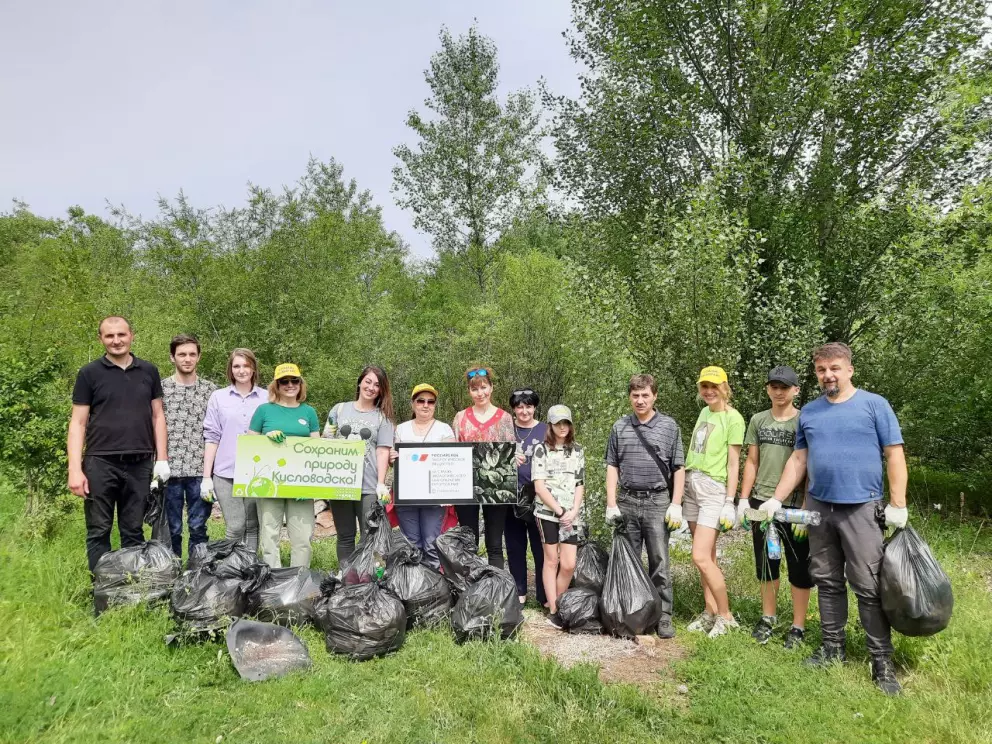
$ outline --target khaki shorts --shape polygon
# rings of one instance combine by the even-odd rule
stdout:
[[[695,522],[702,526],[719,530],[719,520],[721,512],[726,502],[726,485],[715,480],[703,472],[694,470],[687,473],[685,493],[683,500],[683,518],[689,522]]]

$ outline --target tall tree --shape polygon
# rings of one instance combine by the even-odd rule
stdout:
[[[441,49],[432,58],[425,76],[431,95],[425,100],[428,116],[411,110],[406,123],[420,139],[414,147],[404,144],[392,151],[402,163],[393,169],[396,203],[414,212],[414,226],[431,235],[437,252],[461,255],[483,289],[498,239],[516,218],[526,213],[544,194],[549,167],[540,146],[543,135],[535,94],[526,90],[508,95],[503,105],[497,97],[498,66],[496,45],[472,26],[466,34],[455,39],[445,27],[440,33]]]

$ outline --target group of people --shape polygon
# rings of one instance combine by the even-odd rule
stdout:
[[[494,370],[475,366],[464,373],[472,405],[456,414],[450,426],[434,417],[440,392],[430,383],[417,384],[409,395],[412,417],[397,426],[388,376],[380,367],[368,366],[358,375],[354,399],[333,405],[323,424],[307,400],[307,384],[297,364],[278,364],[267,389],[260,387],[258,361],[250,349],[233,349],[227,363],[227,387],[220,388],[196,374],[201,348],[195,336],[177,335],[169,346],[175,374],[162,381],[155,366],[131,354],[133,333],[127,319],[111,315],[98,326],[105,355],[78,371],[68,438],[69,489],[84,500],[90,571],[108,550],[115,509],[122,548],[143,544],[142,522],[151,483],[164,484],[167,542],[181,555],[184,506],[187,514],[190,549],[207,539],[206,524],[215,499],[223,513],[227,538],[242,541],[272,567],[280,567],[280,532],[287,526],[292,566],[309,566],[315,517],[311,500],[233,497],[236,437],[251,432],[281,443],[289,435],[366,441],[361,501],[331,501],[339,564],[351,558],[374,501],[390,502],[389,472],[397,442],[516,442],[519,496],[515,505],[488,505],[480,506],[389,506],[405,536],[423,552],[426,563],[439,566],[434,540],[455,520],[483,538],[489,563],[513,574],[521,604],[526,600],[528,543],[538,578],[535,597],[548,611],[548,623],[560,626],[556,601],[572,580],[582,526],[586,460],[569,407],[558,404],[547,409],[547,423],[539,421],[540,397],[531,387],[512,390],[508,412],[493,403]],[[636,553],[647,552],[649,575],[662,600],[658,636],[673,638],[673,594],[668,549],[670,533],[686,522],[692,534],[692,558],[702,585],[705,609],[686,628],[717,637],[737,627],[716,553],[719,534],[742,524],[748,507],[763,513],[751,526],[763,613],[751,635],[766,644],[776,629],[780,561],[769,557],[763,530],[782,506],[820,511],[823,523],[809,531],[801,524],[782,531],[794,613],[784,641],[789,649],[803,642],[811,587],[818,586],[822,644],[806,663],[815,666],[845,661],[846,583],[854,588],[872,659],[872,677],[885,693],[898,693],[889,627],[880,606],[878,577],[884,526],[905,527],[906,466],[898,422],[885,398],[854,387],[850,348],[831,342],[814,351],[813,364],[823,395],[797,411],[798,375],[786,365],[770,370],[766,390],[772,407],[753,416],[747,426],[733,404],[727,373],[716,365],[704,368],[696,381],[701,410],[685,451],[678,423],[656,409],[658,387],[651,374],[634,375],[627,386],[632,413],[614,423],[606,447],[606,519],[622,525]],[[884,456],[889,484],[889,506],[882,507]]]

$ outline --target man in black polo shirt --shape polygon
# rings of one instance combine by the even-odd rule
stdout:
[[[608,442],[606,456],[607,523],[612,523],[622,518],[635,553],[640,557],[642,541],[647,551],[649,574],[662,599],[662,615],[657,628],[659,638],[670,638],[674,636],[672,621],[673,593],[669,567],[669,531],[665,516],[671,505],[681,505],[685,480],[684,457],[680,430],[675,420],[654,410],[657,394],[657,385],[652,375],[642,374],[631,377],[628,388],[633,414],[623,417],[614,424]]]
[[[101,556],[110,551],[110,536],[116,506],[121,548],[138,546],[144,543],[142,523],[152,477],[164,482],[168,480],[167,433],[162,400],[163,394],[159,372],[154,365],[130,354],[133,335],[128,320],[112,315],[99,325],[99,336],[107,354],[82,368],[78,373],[72,397],[73,404],[67,444],[69,473],[69,490],[84,499],[89,569],[93,570]]]

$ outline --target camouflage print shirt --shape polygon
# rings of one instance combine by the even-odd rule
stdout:
[[[535,447],[532,463],[532,477],[534,481],[543,480],[546,487],[561,507],[569,511],[575,503],[575,488],[584,484],[585,470],[585,460],[583,448],[576,444],[569,450],[548,447],[544,442]],[[558,518],[554,514],[538,497],[535,501],[535,517],[557,522]]]
[[[177,382],[174,375],[162,380],[163,402],[168,433],[168,449],[170,470],[172,478],[191,477],[202,477],[203,471],[204,443],[204,433],[203,424],[209,399],[217,387],[214,383],[200,377],[191,385],[184,385]]]

